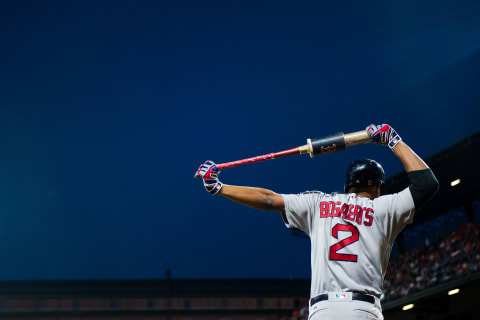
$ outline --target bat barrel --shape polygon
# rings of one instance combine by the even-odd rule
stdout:
[[[360,130],[362,131],[352,132],[354,133],[345,134],[345,142],[347,147],[358,145],[360,144],[372,142],[372,141],[366,130]]]
[[[310,156],[313,157],[317,155],[336,152],[346,150],[346,145],[343,132],[342,132],[320,138],[316,139],[307,139],[307,142],[310,147]]]

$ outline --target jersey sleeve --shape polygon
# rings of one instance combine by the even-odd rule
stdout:
[[[390,221],[391,229],[391,235],[395,238],[404,228],[408,224],[412,223],[415,211],[415,207],[412,195],[410,190],[408,187],[401,191],[401,192],[385,196],[378,198],[386,208],[387,216]]]
[[[324,193],[316,192],[307,192],[299,194],[294,194],[282,195],[284,201],[285,207],[285,213],[281,215],[285,224],[288,228],[295,228],[301,230],[310,236],[311,227],[312,223],[312,216],[315,209],[315,204],[319,198]]]

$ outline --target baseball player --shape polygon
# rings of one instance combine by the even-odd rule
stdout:
[[[303,230],[311,238],[311,263],[312,273],[309,312],[309,319],[383,319],[379,297],[382,291],[383,281],[394,239],[405,226],[412,222],[415,210],[419,208],[435,194],[438,188],[438,182],[433,173],[421,158],[416,155],[389,124],[371,125],[366,130],[376,144],[388,146],[403,164],[411,184],[401,192],[388,195],[380,195],[385,182],[384,170],[378,162],[368,159],[357,160],[351,163],[347,170],[344,192],[327,194],[319,191],[313,191],[296,194],[278,194],[266,189],[222,184],[218,179],[219,172],[214,162],[208,161],[201,165],[196,173],[196,177],[202,177],[206,190],[213,195],[218,194],[244,205],[263,210],[280,211],[286,227]]]

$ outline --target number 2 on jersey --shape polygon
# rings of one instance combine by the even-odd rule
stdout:
[[[359,240],[359,232],[357,228],[353,225],[347,224],[339,224],[341,223],[335,225],[332,229],[332,236],[336,239],[338,239],[338,232],[341,231],[347,232],[351,232],[351,236],[340,241],[330,246],[330,260],[344,261],[357,262],[357,255],[349,254],[337,253],[337,251]]]

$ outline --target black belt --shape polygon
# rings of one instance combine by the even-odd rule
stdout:
[[[361,293],[355,292],[353,293],[352,294],[352,300],[362,301],[367,302],[373,304],[375,304],[375,300],[373,296]],[[315,298],[310,299],[310,306],[312,306],[317,303],[321,301],[328,300],[328,293],[324,294],[323,294],[313,297]]]

